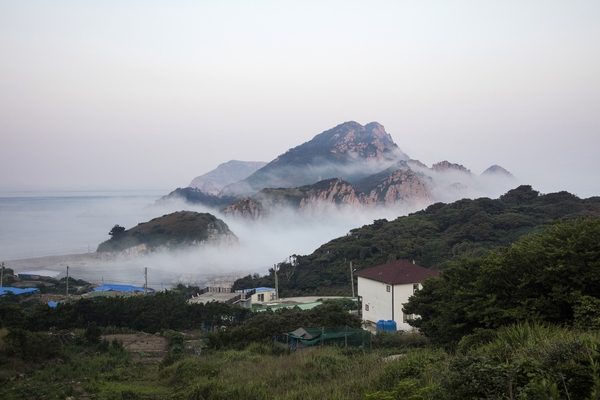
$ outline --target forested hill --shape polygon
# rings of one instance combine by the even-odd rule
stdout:
[[[541,194],[528,186],[521,186],[508,192],[497,199],[481,198],[473,200],[465,199],[448,204],[436,203],[422,211],[390,221],[383,219],[350,231],[347,235],[328,242],[308,256],[294,256],[287,262],[280,264],[279,280],[280,294],[285,297],[294,294],[347,294],[351,291],[349,262],[353,262],[353,268],[360,270],[398,259],[413,260],[421,266],[436,269],[445,269],[449,262],[461,255],[482,256],[490,251],[517,241],[521,236],[540,231],[557,220],[567,220],[582,216],[600,218],[600,197],[581,199],[567,192]],[[274,286],[274,278],[272,270],[268,277],[245,277],[235,282],[234,288]]]

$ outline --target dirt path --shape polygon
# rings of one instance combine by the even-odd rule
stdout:
[[[135,334],[115,334],[102,336],[102,337],[110,342],[115,338],[123,342],[123,346],[131,352],[132,357],[132,361],[151,362],[160,362],[166,354],[168,350],[168,344],[167,339],[161,336],[144,333],[137,333]]]

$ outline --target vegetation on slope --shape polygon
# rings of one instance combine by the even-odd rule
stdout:
[[[280,293],[285,297],[298,294],[340,294],[347,295],[351,292],[349,262],[358,270],[368,268],[398,259],[414,260],[419,265],[435,269],[445,269],[454,260],[466,255],[479,257],[515,242],[522,236],[538,232],[558,219],[568,220],[583,216],[600,217],[600,197],[581,199],[566,192],[561,192],[542,195],[528,186],[520,186],[497,199],[481,198],[473,200],[465,199],[449,204],[437,203],[422,211],[390,221],[383,219],[350,231],[347,235],[333,240],[321,246],[310,255],[300,256],[295,255],[279,265],[278,273]],[[269,275],[262,277],[247,276],[235,282],[234,289],[264,286],[274,286],[274,273],[271,269]]]
[[[230,204],[238,200],[238,197],[230,196],[216,196],[211,194],[205,193],[200,189],[192,187],[187,187],[183,188],[178,188],[167,195],[162,197],[156,201],[156,204],[161,204],[173,199],[182,199],[192,204],[201,204],[213,207],[222,207]]]

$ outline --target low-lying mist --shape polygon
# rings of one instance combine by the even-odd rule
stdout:
[[[65,271],[68,264],[71,276],[100,283],[144,284],[144,269],[148,269],[148,285],[156,289],[167,288],[178,282],[188,284],[229,286],[235,278],[255,273],[266,274],[269,268],[293,255],[307,255],[328,241],[344,235],[353,229],[383,218],[390,220],[428,206],[424,204],[411,207],[339,208],[331,204],[311,208],[310,212],[298,212],[285,208],[270,210],[267,218],[253,221],[223,215],[216,209],[175,199],[155,203],[160,193],[122,193],[101,195],[0,197],[0,261],[7,261],[7,266],[19,271],[47,269]],[[95,253],[99,244],[110,238],[108,233],[115,223],[128,229],[157,217],[181,210],[208,212],[223,220],[239,240],[239,245],[205,247],[169,252],[159,252],[137,257],[111,256]],[[457,198],[474,197],[459,188],[455,194]],[[498,197],[498,187],[493,187],[489,197]],[[453,201],[451,192],[447,192],[446,201]]]

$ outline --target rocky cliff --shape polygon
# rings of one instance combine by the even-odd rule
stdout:
[[[287,207],[305,213],[314,213],[326,210],[331,207],[342,208],[349,207],[358,208],[376,206],[402,205],[412,207],[430,205],[434,199],[427,186],[415,172],[408,170],[395,170],[391,174],[383,175],[377,180],[362,180],[360,191],[350,183],[338,178],[320,181],[312,185],[306,185],[296,188],[263,189],[256,195],[254,199],[246,198],[234,203],[222,210],[227,216],[242,216],[252,219],[265,216],[272,210]],[[261,210],[261,212],[255,212],[251,210]]]

